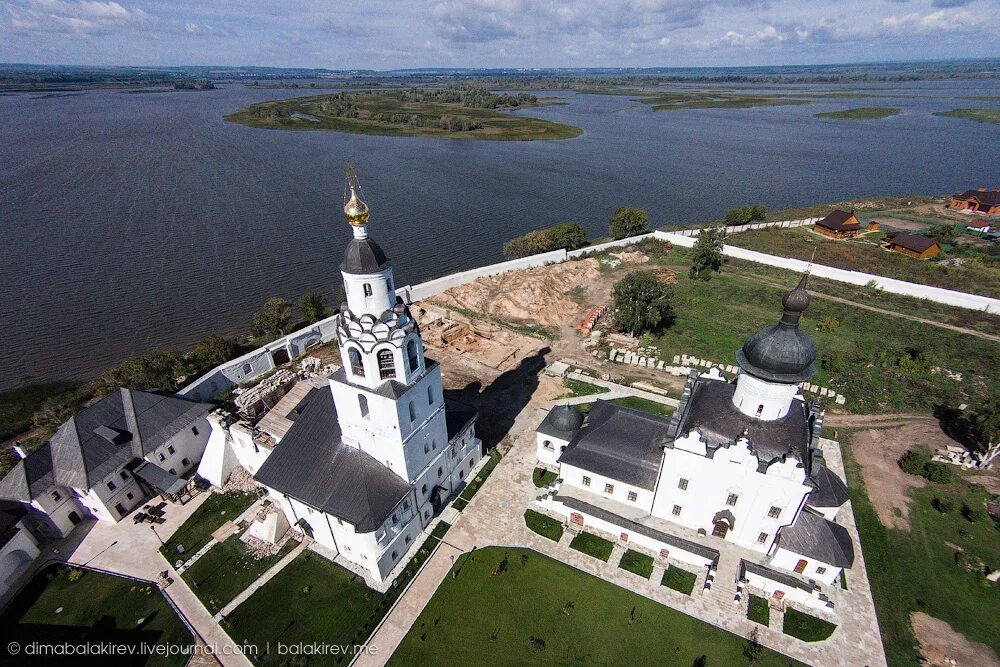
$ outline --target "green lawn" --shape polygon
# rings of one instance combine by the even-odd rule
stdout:
[[[526,549],[488,547],[460,556],[453,571],[458,575],[445,578],[390,660],[390,665],[619,665],[690,665],[702,655],[709,665],[743,665],[745,639],[707,624],[545,556]],[[759,665],[798,664],[786,657],[764,649]]]
[[[769,604],[764,598],[750,593],[748,601],[748,607],[747,618],[766,627],[769,625]]]
[[[139,645],[172,644],[178,648],[193,645],[193,637],[154,585],[86,570],[77,581],[70,580],[68,567],[53,565],[36,575],[0,615],[0,637],[4,648],[1,660],[5,665],[38,665],[87,661],[46,659],[27,655],[23,652],[15,659],[6,650],[9,641],[19,641],[22,646],[33,641],[47,644],[97,642],[106,642],[134,647],[139,652]],[[126,664],[157,666],[182,666],[189,656],[181,654],[170,656],[149,656],[147,660],[136,658]]]
[[[621,406],[635,409],[655,414],[666,417],[671,417],[676,409],[671,406],[654,401],[635,396],[629,396],[610,400],[611,402]]]
[[[489,476],[500,461],[501,456],[498,450],[494,447],[488,454],[489,461],[479,470],[474,479],[470,480],[463,491],[453,504],[457,509],[461,510],[465,508],[479,489]]]
[[[212,533],[229,520],[234,520],[248,508],[257,498],[256,494],[237,492],[229,493],[214,493],[201,504],[191,515],[166,541],[161,551],[171,564],[178,560],[186,561],[211,540]],[[183,547],[183,554],[177,551],[178,546]]]
[[[613,550],[614,546],[612,542],[587,532],[581,532],[573,538],[570,544],[571,548],[603,561],[607,562]]]
[[[539,488],[550,486],[558,477],[558,473],[538,467],[533,470],[532,479],[535,486]]]
[[[962,506],[980,507],[989,495],[981,488],[960,480],[948,485],[933,484],[911,491],[910,533],[883,527],[866,494],[862,478],[848,446],[844,448],[849,487],[888,662],[892,666],[915,664],[919,657],[910,622],[910,613],[922,611],[949,624],[971,641],[985,643],[1000,655],[1000,596],[980,572],[970,571],[978,560],[990,569],[1000,567],[1000,526],[986,517],[971,522],[962,515]],[[962,548],[963,558],[949,544]],[[958,563],[967,556],[970,560]]]
[[[524,512],[524,520],[527,527],[534,532],[547,538],[557,542],[560,540],[564,530],[562,523],[552,518],[533,510],[529,509]]]
[[[783,632],[806,642],[812,642],[823,641],[832,635],[837,626],[829,622],[791,608],[786,608],[783,623]]]
[[[619,565],[620,568],[648,579],[652,575],[654,559],[650,556],[629,549],[622,556]]]
[[[661,581],[661,585],[671,588],[687,595],[691,595],[695,584],[697,580],[697,575],[674,565],[670,565],[664,573]]]
[[[237,534],[214,546],[181,575],[210,612],[216,613],[248,587],[296,546],[298,541],[288,540],[278,554],[261,559],[254,559]]]
[[[569,390],[565,397],[578,397],[606,393],[608,389],[594,384],[569,378],[564,378],[563,383]]]

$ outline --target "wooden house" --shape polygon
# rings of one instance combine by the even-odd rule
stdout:
[[[853,238],[861,233],[861,225],[853,210],[849,212],[837,209],[815,224],[815,231],[828,237],[838,239]]]
[[[939,243],[931,237],[903,232],[895,232],[887,235],[882,246],[891,251],[907,255],[917,259],[926,260],[938,255],[941,250]]]

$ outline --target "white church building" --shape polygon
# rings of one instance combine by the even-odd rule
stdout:
[[[741,371],[733,384],[716,369],[689,378],[677,411],[670,419],[598,400],[586,417],[571,406],[555,406],[537,429],[537,459],[560,473],[555,488],[538,502],[577,526],[591,526],[693,565],[710,567],[719,555],[709,534],[747,550],[741,577],[770,594],[811,602],[818,600],[814,584],[831,585],[843,568],[852,566],[854,553],[849,531],[835,521],[840,508],[849,498],[845,483],[825,466],[820,443],[822,416],[817,403],[810,404],[799,391],[799,385],[815,373],[815,346],[799,328],[799,318],[809,303],[805,275],[798,286],[784,296],[781,320],[750,337],[736,354]]]
[[[346,294],[337,319],[337,335],[343,366],[327,379],[314,378],[285,397],[282,418],[291,425],[268,446],[259,445],[247,427],[213,418],[213,433],[198,473],[219,486],[237,464],[246,468],[281,507],[290,525],[369,574],[374,582],[384,582],[423,538],[423,529],[465,482],[482,458],[482,444],[473,430],[478,411],[469,405],[444,399],[440,364],[425,357],[419,328],[408,308],[396,294],[391,265],[381,247],[368,236],[369,211],[352,178],[350,198],[344,210],[353,232],[340,267]]]

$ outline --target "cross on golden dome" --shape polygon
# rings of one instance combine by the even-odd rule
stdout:
[[[363,226],[368,223],[369,213],[369,208],[358,193],[361,189],[359,184],[355,167],[349,160],[345,166],[344,170],[346,178],[345,199],[344,213],[347,218],[349,223],[354,226]],[[350,195],[349,199],[347,198],[346,188],[350,189]]]

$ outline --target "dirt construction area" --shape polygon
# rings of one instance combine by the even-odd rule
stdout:
[[[983,644],[971,642],[962,635],[952,629],[950,625],[921,612],[916,612],[911,615],[912,626],[928,665],[935,667],[1000,667],[1000,662],[991,648]]]

